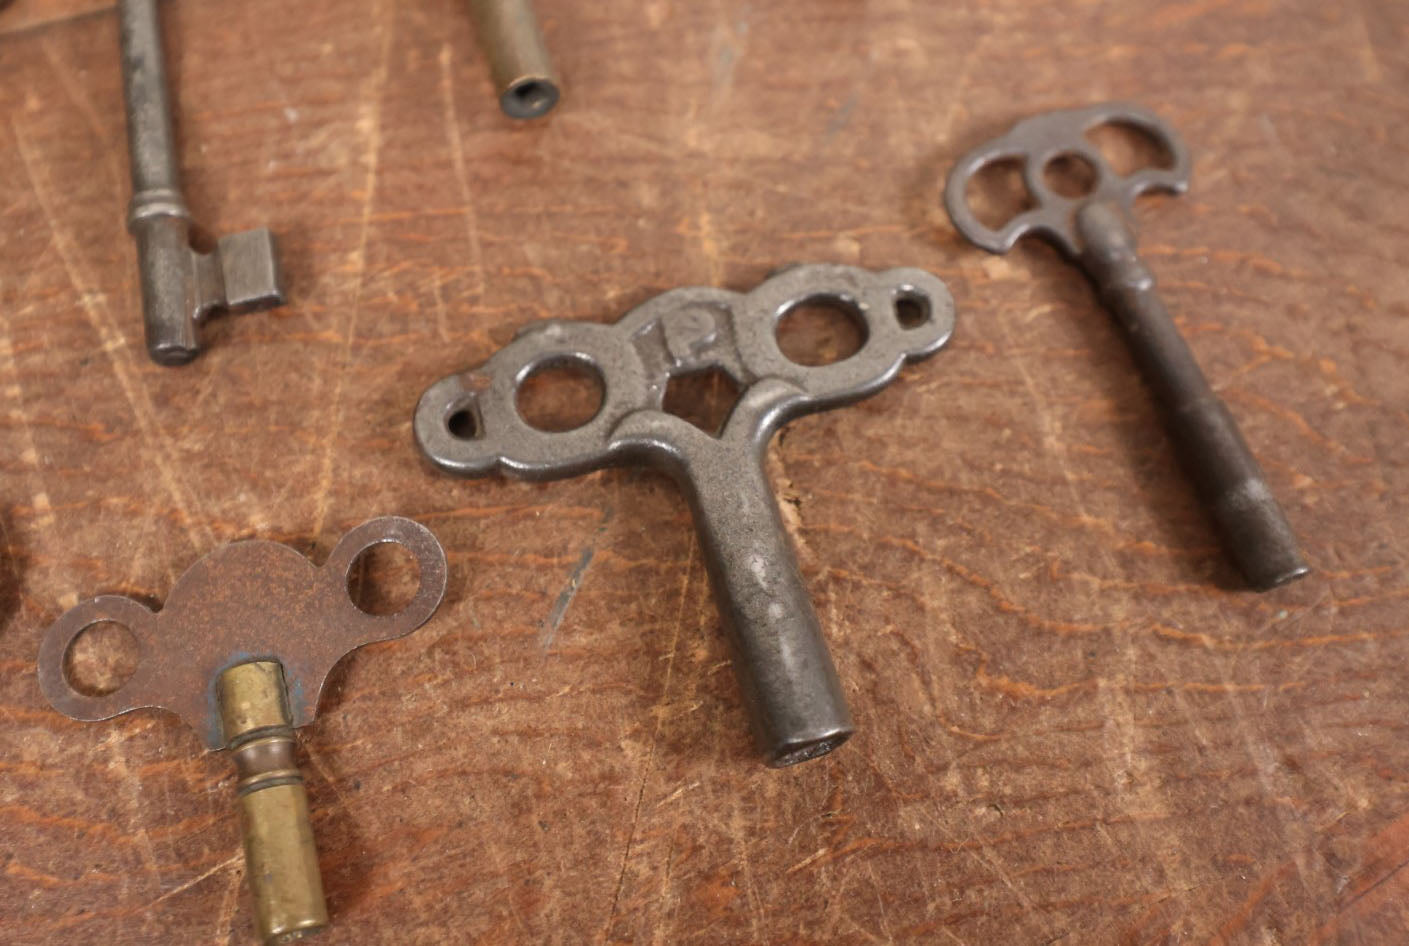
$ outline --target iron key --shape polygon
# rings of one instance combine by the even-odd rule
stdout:
[[[1153,274],[1139,258],[1131,219],[1133,198],[1152,189],[1182,194],[1188,187],[1191,169],[1190,154],[1174,130],[1150,111],[1130,104],[1108,103],[1086,108],[1050,112],[1018,123],[1008,133],[967,153],[955,166],[946,184],[945,201],[951,220],[963,236],[990,252],[1005,253],[1026,233],[1041,234],[1082,267],[1093,282],[1101,299],[1117,320],[1143,376],[1167,412],[1170,430],[1231,556],[1254,589],[1270,590],[1309,572],[1291,528],[1228,409],[1212,389],[1156,291]],[[966,190],[974,175],[990,163],[1021,160],[1024,182],[1038,206],[1019,213],[998,230],[982,225],[969,206]],[[1085,133],[1107,123],[1128,126],[1148,134],[1166,149],[1172,165],[1141,169],[1127,176],[1117,175]],[[1049,162],[1074,155],[1096,171],[1091,192],[1074,198],[1055,193],[1043,179]]]
[[[821,756],[843,743],[853,732],[852,720],[763,468],[763,455],[773,433],[792,417],[844,405],[874,394],[895,378],[904,362],[932,355],[947,342],[954,324],[953,300],[942,281],[922,270],[899,269],[878,273],[842,265],[812,264],[785,269],[746,294],[701,287],[674,290],[641,304],[612,325],[547,321],[529,326],[481,367],[447,376],[428,388],[417,407],[413,428],[420,448],[437,467],[453,475],[478,476],[498,471],[534,481],[565,477],[610,465],[649,464],[673,474],[689,501],[719,609],[736,651],[735,667],[767,763],[779,767]],[[604,393],[596,416],[570,432],[547,432],[531,427],[517,411],[515,394],[523,380],[540,368],[568,361],[597,373]],[[821,301],[844,308],[865,323],[867,341],[853,356],[824,366],[801,366],[783,355],[775,334],[778,321],[796,306]],[[670,378],[721,369],[742,391],[717,437],[662,409]]]
[[[120,0],[120,33],[131,174],[133,189],[127,224],[137,243],[146,343],[151,359],[163,365],[181,365],[193,360],[200,350],[200,328],[205,319],[216,310],[243,312],[283,305],[285,299],[273,235],[265,227],[220,238],[214,253],[196,252],[190,242],[191,220],[181,190],[156,0]]]

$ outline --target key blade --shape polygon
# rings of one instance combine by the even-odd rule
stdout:
[[[268,228],[259,228],[223,237],[219,240],[217,252],[221,265],[225,294],[225,308],[233,313],[254,311],[282,305],[286,300],[274,237]]]

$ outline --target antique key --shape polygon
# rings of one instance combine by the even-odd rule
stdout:
[[[735,647],[735,668],[767,763],[780,767],[829,753],[852,735],[852,720],[763,468],[763,455],[774,431],[792,417],[848,404],[875,393],[895,378],[904,362],[932,355],[948,341],[954,322],[953,300],[943,282],[921,269],[896,269],[878,273],[843,265],[811,264],[784,269],[747,294],[709,288],[682,288],[657,296],[609,325],[552,320],[530,325],[480,368],[447,376],[428,388],[415,411],[414,428],[419,446],[438,468],[458,476],[475,476],[498,472],[538,480],[566,477],[610,465],[645,464],[665,469],[677,480],[689,501],[722,618]],[[591,420],[569,432],[547,432],[533,428],[515,407],[518,387],[531,373],[568,362],[596,374],[603,392],[601,406]],[[775,326],[795,306],[826,303],[850,313],[867,331],[863,347],[848,359],[821,366],[796,365],[779,349]],[[662,409],[670,378],[719,369],[735,380],[742,394],[715,436]]]
[[[480,45],[490,64],[491,74],[503,113],[511,118],[528,119],[540,117],[554,108],[560,96],[558,83],[531,0],[470,0],[476,22]]]
[[[344,536],[320,568],[288,546],[268,541],[241,541],[222,547],[196,562],[178,580],[159,613],[130,597],[107,595],[81,602],[62,616],[45,632],[37,669],[42,692],[56,709],[80,720],[100,720],[145,707],[168,709],[194,727],[210,749],[227,748],[235,763],[247,869],[258,931],[265,944],[285,944],[323,928],[328,922],[303,781],[294,756],[293,729],[312,722],[327,674],[346,653],[368,643],[402,637],[428,620],[440,604],[446,585],[446,557],[436,538],[424,527],[406,518],[386,517],[368,521]],[[117,689],[99,696],[79,691],[70,681],[64,667],[72,644],[85,630],[106,621],[125,626],[138,644],[139,662],[133,675]],[[348,588],[354,565],[365,550],[390,541],[410,551],[421,574],[418,590],[401,612],[389,615],[367,613],[353,602]]]
[[[119,7],[123,74],[133,192],[128,215],[128,229],[136,239],[147,348],[152,359],[163,365],[180,365],[190,361],[200,352],[200,328],[214,310],[241,312],[280,306],[285,300],[273,236],[265,227],[220,238],[212,254],[200,253],[191,247],[191,220],[181,190],[156,0],[121,0]]]
[[[1230,554],[1254,589],[1269,590],[1309,572],[1288,522],[1228,409],[1212,390],[1155,289],[1155,278],[1138,256],[1131,218],[1134,197],[1151,190],[1184,193],[1192,171],[1188,151],[1173,130],[1153,113],[1132,104],[1110,103],[1085,108],[1052,112],[1019,122],[1005,135],[969,152],[955,166],[946,184],[945,203],[955,227],[970,241],[991,252],[1004,253],[1029,232],[1044,236],[1084,270],[1121,327],[1141,372],[1168,415],[1169,429]],[[997,231],[980,223],[967,201],[967,187],[975,174],[992,163],[1021,160],[1023,179],[1037,206],[1019,213]],[[1085,134],[1103,124],[1124,125],[1145,132],[1168,152],[1172,164],[1118,176]],[[1074,197],[1059,195],[1044,181],[1044,171],[1053,161],[1075,156],[1095,170],[1095,182],[1089,193]]]

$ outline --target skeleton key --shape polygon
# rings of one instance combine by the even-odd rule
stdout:
[[[265,227],[220,238],[213,254],[195,252],[190,243],[191,219],[181,191],[156,0],[120,0],[122,62],[133,194],[128,215],[128,229],[136,239],[147,348],[152,359],[163,365],[180,365],[190,361],[200,352],[200,327],[214,310],[243,312],[283,305],[285,299],[273,235]]]
[[[954,322],[953,300],[943,282],[921,269],[897,269],[879,273],[842,265],[813,264],[786,268],[747,294],[708,288],[680,288],[645,302],[611,325],[550,320],[529,326],[480,368],[445,377],[428,388],[415,411],[414,428],[419,446],[437,467],[467,477],[499,472],[535,480],[565,477],[612,465],[647,464],[672,473],[689,500],[718,606],[735,648],[735,667],[767,763],[780,767],[824,755],[852,734],[852,720],[764,471],[762,458],[773,433],[792,417],[848,404],[877,392],[896,377],[903,363],[933,354],[948,341]],[[604,396],[595,417],[570,432],[544,432],[529,425],[516,409],[518,385],[538,369],[571,362],[597,374]],[[852,357],[824,366],[800,366],[783,355],[775,334],[778,322],[798,305],[821,302],[840,307],[865,325],[867,341]],[[722,369],[743,392],[716,437],[663,410],[663,398],[671,377]]]
[[[1129,347],[1150,388],[1165,407],[1175,443],[1234,561],[1254,588],[1265,591],[1304,576],[1308,571],[1288,522],[1226,406],[1212,390],[1155,289],[1155,278],[1138,256],[1131,218],[1134,197],[1152,189],[1182,194],[1188,187],[1191,165],[1188,151],[1173,130],[1153,113],[1131,104],[1111,103],[1085,108],[1052,112],[1020,122],[1005,135],[966,154],[953,169],[946,186],[945,201],[951,220],[963,236],[990,252],[1004,253],[1029,232],[1044,236],[1085,271],[1124,332]],[[988,164],[1022,160],[1024,181],[1037,206],[1019,213],[997,231],[982,224],[968,205],[966,190],[973,176]],[[1167,168],[1146,168],[1124,177],[1116,173],[1085,135],[1091,128],[1110,123],[1142,130],[1165,148],[1173,163]],[[1089,194],[1071,198],[1055,193],[1043,179],[1049,163],[1071,155],[1080,158],[1096,172],[1094,185]]]
[[[446,557],[436,538],[424,527],[406,518],[386,517],[368,521],[343,537],[321,569],[288,546],[266,541],[236,541],[201,558],[179,578],[159,613],[129,596],[105,595],[82,602],[64,614],[47,630],[38,657],[40,687],[54,708],[79,720],[101,720],[149,706],[171,710],[196,729],[210,749],[228,748],[235,764],[247,870],[260,938],[270,946],[292,942],[325,927],[328,921],[303,782],[294,754],[293,729],[312,722],[326,676],[344,655],[365,644],[404,636],[428,620],[440,604],[446,585]],[[133,675],[115,690],[98,696],[75,689],[64,669],[70,647],[85,630],[104,621],[123,625],[138,643],[139,663]],[[414,556],[421,576],[418,591],[398,614],[367,614],[350,599],[348,581],[362,552],[386,541],[400,544]]]

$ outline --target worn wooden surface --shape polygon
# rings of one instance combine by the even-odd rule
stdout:
[[[922,3],[915,0],[540,2],[567,89],[562,109],[543,124],[516,125],[498,116],[462,3],[185,1],[165,7],[188,196],[199,221],[216,233],[267,223],[280,235],[293,301],[281,311],[215,323],[207,356],[178,371],[149,364],[142,347],[133,249],[121,223],[128,191],[113,4],[96,0],[17,0],[0,18],[0,527],[0,942],[15,943],[251,943],[229,764],[173,717],[151,711],[92,725],[61,718],[40,698],[33,664],[42,630],[78,598],[113,590],[162,598],[185,566],[222,542],[257,534],[323,556],[352,523],[387,512],[414,516],[438,533],[453,566],[446,607],[416,635],[348,658],[302,739],[336,943],[1404,943],[1409,936],[1409,618],[1409,189],[1409,6],[1397,1],[1238,0]],[[549,485],[444,479],[412,449],[409,414],[426,383],[485,357],[523,322],[551,316],[604,321],[678,284],[750,288],[778,263],[812,260],[928,267],[950,281],[962,313],[952,346],[864,405],[795,422],[772,448],[772,471],[861,732],[833,756],[781,772],[757,764],[687,513],[673,485],[652,473],[612,472]],[[1182,129],[1197,158],[1192,195],[1142,207],[1143,245],[1194,348],[1236,414],[1305,542],[1315,576],[1267,596],[1240,591],[1181,475],[1119,341],[1080,276],[1042,246],[995,258],[963,245],[937,208],[941,176],[957,155],[1029,112],[1119,97],[1151,105]]]

